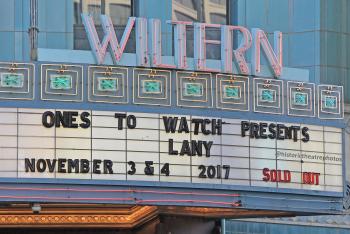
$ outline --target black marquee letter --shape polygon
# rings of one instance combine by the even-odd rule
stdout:
[[[45,171],[47,166],[46,163],[47,162],[43,159],[38,159],[36,164],[37,170],[37,171],[41,173]]]
[[[248,131],[250,127],[250,126],[248,121],[241,121],[241,136],[244,137],[246,136],[246,131]]]
[[[81,120],[84,123],[80,123],[80,127],[86,129],[84,128],[89,128],[91,123],[90,119],[88,118],[90,115],[90,113],[88,112],[82,112],[80,116]]]
[[[90,171],[90,167],[89,162],[87,159],[81,159],[80,164],[80,173],[88,173]]]
[[[30,172],[28,171],[33,172],[35,172],[35,160],[34,158],[30,159],[29,158],[25,158],[25,172]]]
[[[55,122],[55,115],[54,113],[50,111],[47,111],[43,113],[42,118],[42,122],[43,126],[47,127],[45,128],[50,128],[54,126]],[[48,121],[48,116],[50,119],[49,123]]]
[[[128,116],[127,117],[127,127],[130,129],[134,129],[136,126],[137,121],[136,123],[136,117],[134,115],[130,115]]]
[[[302,139],[303,142],[307,142],[311,139],[310,138],[308,131],[309,130],[308,127],[303,127],[302,130],[302,134],[304,137]]]

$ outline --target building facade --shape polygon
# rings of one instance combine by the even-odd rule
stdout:
[[[350,99],[348,79],[350,70],[350,2],[346,0],[88,0],[8,0],[0,2],[0,118],[1,156],[0,175],[1,191],[0,225],[18,233],[31,229],[35,233],[42,231],[59,232],[55,227],[78,228],[94,233],[187,233],[252,233],[279,233],[287,229],[302,232],[317,230],[346,233],[347,216],[342,216],[343,223],[338,225],[336,216],[328,216],[326,226],[320,214],[344,214],[343,197],[347,198],[346,181],[350,175],[346,168],[348,154],[349,130],[347,124]],[[310,218],[271,218],[285,216],[292,217],[305,215],[314,217]],[[316,229],[305,226],[316,222]]]
[[[345,105],[348,106],[348,96],[349,90],[347,86],[350,68],[349,47],[350,18],[348,14],[350,5],[348,1],[267,1],[241,1],[236,1],[237,6],[237,21],[239,25],[244,25],[250,27],[259,27],[264,28],[268,31],[281,30],[284,34],[284,62],[288,66],[301,68],[309,70],[311,80],[329,84],[340,84],[344,86],[345,94]],[[349,233],[349,215],[342,216],[330,216],[264,219],[258,219],[227,222],[227,226],[226,233],[338,233]],[[346,163],[349,163],[348,154],[346,154]],[[345,109],[347,117],[349,111],[347,106]],[[348,170],[346,170],[346,178],[349,180]]]

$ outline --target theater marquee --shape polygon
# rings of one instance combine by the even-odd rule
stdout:
[[[238,26],[172,21],[174,55],[162,56],[161,20],[130,17],[122,37],[118,40],[109,16],[102,16],[103,39],[98,36],[91,16],[82,15],[82,20],[92,51],[79,51],[38,49],[38,61],[28,63],[0,62],[0,199],[18,202],[69,202],[164,206],[240,208],[251,210],[292,211],[294,215],[303,214],[338,213],[342,208],[344,177],[343,127],[344,109],[343,86],[308,82],[308,73],[302,70],[282,67],[282,34],[275,31],[273,48],[262,29],[248,29]],[[207,59],[206,48],[210,43],[220,47],[220,59]],[[206,37],[206,28],[220,32],[220,39],[210,40]],[[234,31],[242,38],[237,49],[233,49]],[[186,33],[193,25],[193,42],[187,43]],[[244,57],[251,52],[251,61],[247,62]],[[262,67],[259,60],[264,57],[267,63]],[[126,45],[135,49],[126,54]]]
[[[164,114],[134,113],[82,110],[75,111],[38,109],[1,109],[0,116],[2,134],[0,143],[1,155],[0,171],[1,177],[34,178],[64,178],[69,179],[170,182],[257,186],[281,188],[307,189],[342,192],[342,134],[340,128],[301,124],[268,122],[256,120],[245,120],[183,115],[176,116]]]

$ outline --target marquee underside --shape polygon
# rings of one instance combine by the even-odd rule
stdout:
[[[36,183],[22,180],[22,183],[10,182],[0,184],[0,200],[1,204],[0,215],[0,224],[7,226],[16,221],[31,222],[26,218],[34,217],[32,207],[38,205],[42,208],[39,215],[47,214],[56,215],[42,222],[58,223],[60,212],[66,212],[78,215],[76,221],[85,216],[80,216],[82,211],[87,216],[95,214],[94,211],[106,212],[114,215],[125,211],[124,207],[136,207],[146,209],[138,213],[137,209],[130,209],[126,214],[135,217],[146,215],[152,217],[160,214],[179,215],[186,215],[213,218],[218,217],[225,217],[229,218],[285,216],[341,213],[342,197],[338,197],[333,194],[328,194],[317,195],[317,190],[312,196],[303,194],[288,193],[288,190],[278,191],[250,187],[246,188],[237,186],[240,190],[229,190],[200,187],[195,188],[191,187],[186,188],[173,186],[173,187],[162,185],[157,186],[146,183],[136,185],[135,183],[106,185],[77,184],[49,183]],[[129,219],[125,216],[121,220],[125,221],[124,225],[130,227]],[[105,222],[110,222],[106,215]],[[80,222],[87,221],[87,219],[81,219]],[[53,204],[60,204],[61,209],[58,205]]]

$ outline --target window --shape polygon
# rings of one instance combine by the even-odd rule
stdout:
[[[96,25],[96,29],[99,36],[101,36],[100,40],[102,40],[103,30],[101,26],[100,17],[101,13],[110,16],[116,32],[119,38],[121,36],[124,30],[124,27],[127,23],[128,19],[132,14],[132,0],[73,0],[74,4],[73,6],[74,12],[74,49],[81,50],[90,50],[90,47],[81,18],[81,13],[86,13],[90,14],[93,18]],[[125,51],[129,53],[133,49],[131,45],[127,45]],[[130,36],[133,37],[133,35]]]
[[[96,24],[100,24],[100,15],[105,14],[110,16],[114,25],[126,25],[128,19],[132,14],[132,0],[74,0],[74,14],[75,24],[81,24],[81,16],[80,18],[81,13],[89,13],[93,18]]]
[[[227,11],[228,9],[227,4],[227,0],[172,0],[172,10],[173,8],[172,16],[173,20],[188,21],[193,21],[209,23],[218,24],[227,24]]]
[[[226,24],[226,19],[225,15],[213,13],[211,13],[210,16],[210,22],[214,22],[218,24]]]
[[[229,24],[228,19],[228,4],[230,0],[172,0],[172,20],[200,22],[214,24]],[[208,59],[220,59],[220,45],[216,44],[206,44],[206,55]],[[186,28],[190,31],[187,37],[187,56],[194,57],[193,27],[190,26]],[[206,30],[206,39],[211,40],[220,40],[220,29],[216,28],[208,27]]]
[[[101,14],[101,5],[93,4],[89,4],[86,6],[87,10],[82,12],[87,12],[92,15],[93,18],[96,24],[100,24],[100,17],[99,17]]]
[[[126,25],[129,17],[132,15],[132,5],[130,0],[105,0],[105,10],[104,14],[106,14],[110,16],[114,25]]]

